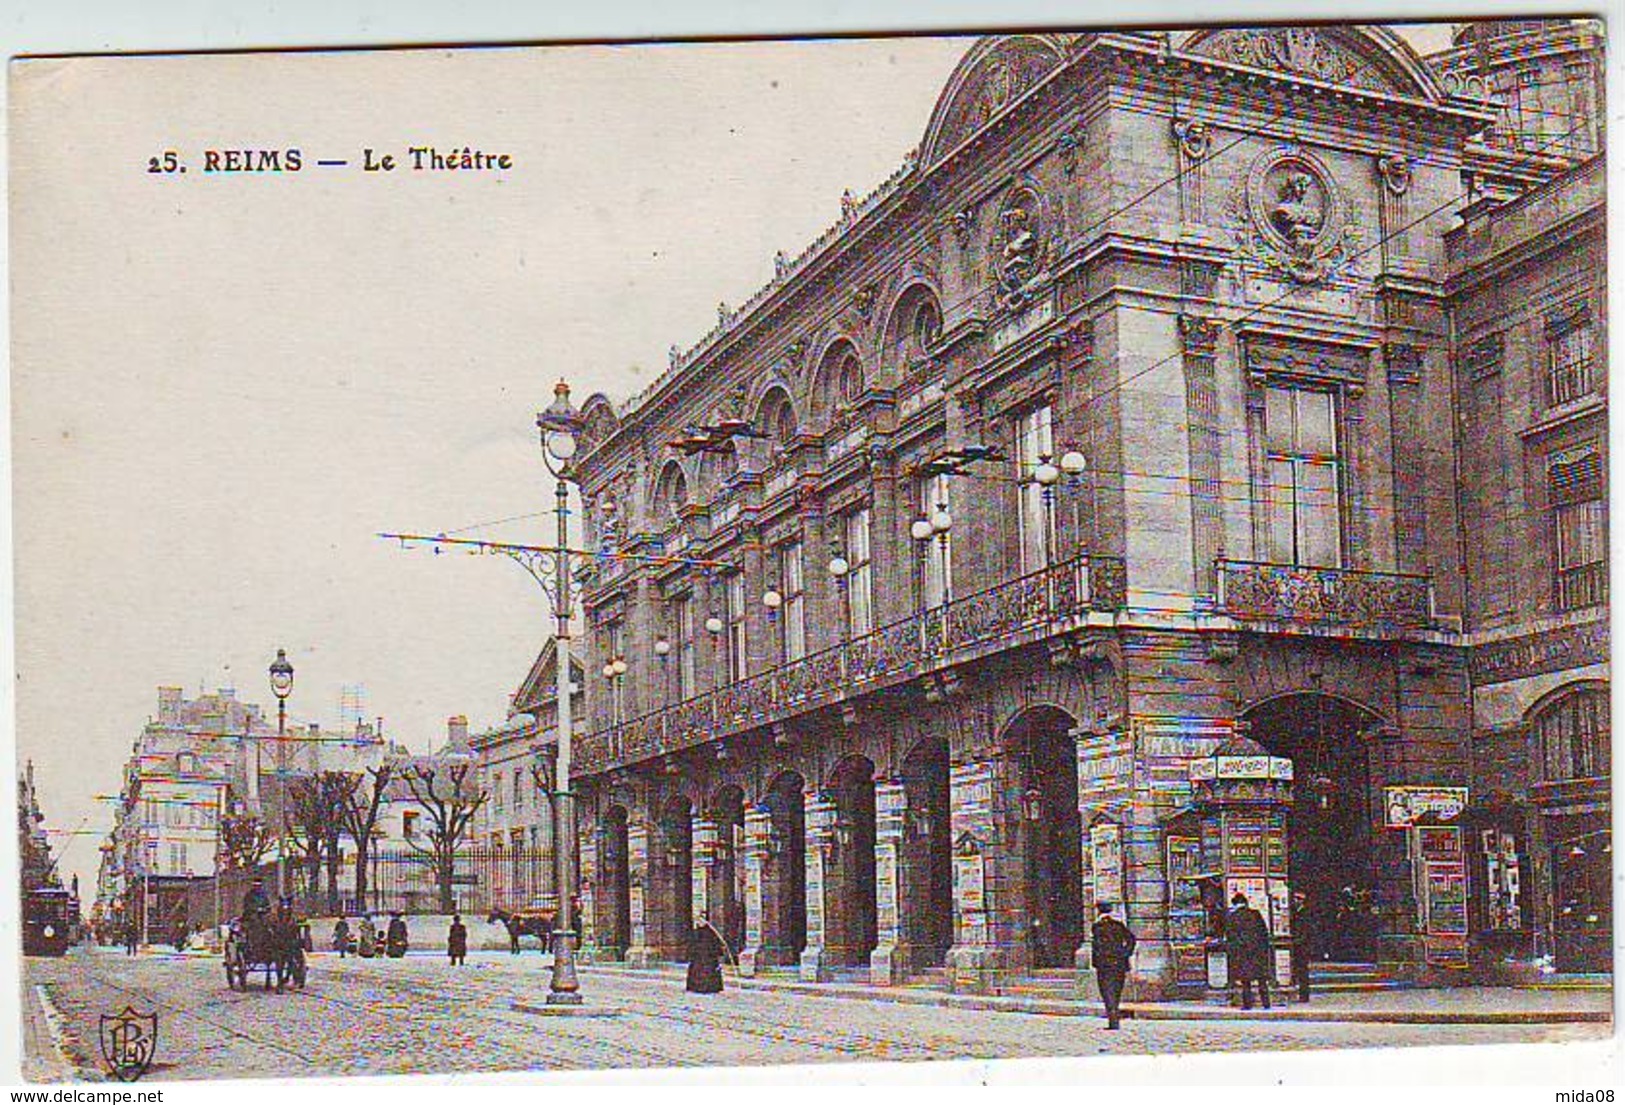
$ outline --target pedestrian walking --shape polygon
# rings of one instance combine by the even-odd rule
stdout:
[[[1297,1001],[1307,1004],[1310,1000],[1309,959],[1309,911],[1307,895],[1296,891],[1292,896],[1291,926],[1292,932],[1291,970],[1293,984],[1297,990]]]
[[[1270,1008],[1269,978],[1272,966],[1271,944],[1269,931],[1262,915],[1250,905],[1245,895],[1237,892],[1232,898],[1232,908],[1226,916],[1225,927],[1226,948],[1231,980],[1240,985],[1243,1009],[1252,1009],[1252,986],[1256,982],[1264,1009]]]
[[[722,992],[724,987],[720,963],[725,949],[724,942],[705,916],[701,915],[692,929],[689,945],[689,957],[686,984],[687,992],[709,994]]]
[[[1109,1030],[1120,1029],[1120,1005],[1128,968],[1138,940],[1125,923],[1113,916],[1111,903],[1102,902],[1097,905],[1098,918],[1092,926],[1091,961],[1096,973],[1097,984],[1105,1007]]]
[[[332,938],[333,950],[338,953],[341,959],[346,958],[350,950],[351,934],[346,917],[340,917],[335,925]]]
[[[465,964],[467,949],[467,930],[459,915],[454,914],[448,935],[447,949],[450,961],[453,966]]]

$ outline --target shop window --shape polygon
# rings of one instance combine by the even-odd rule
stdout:
[[[1265,446],[1268,486],[1268,537],[1271,562],[1310,567],[1340,567],[1342,551],[1340,500],[1340,461],[1337,441],[1335,396],[1330,391],[1271,385],[1265,395]]]
[[[1607,597],[1606,507],[1601,456],[1595,448],[1552,461],[1548,471],[1548,487],[1555,547],[1554,605],[1559,611],[1566,611],[1600,605]]]
[[[1608,777],[1610,773],[1610,736],[1609,701],[1605,691],[1588,688],[1567,694],[1540,712],[1533,723],[1542,763],[1544,781],[1551,782]]]

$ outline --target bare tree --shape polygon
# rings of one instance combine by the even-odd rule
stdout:
[[[403,776],[415,802],[423,809],[428,819],[427,844],[407,840],[414,850],[430,859],[438,886],[441,912],[454,912],[454,881],[456,853],[459,845],[467,834],[477,812],[487,800],[488,792],[465,786],[472,764],[455,764],[442,768],[420,765],[412,766]]]
[[[245,811],[221,815],[219,823],[219,835],[221,854],[220,868],[229,871],[255,869],[262,863],[274,844],[274,836],[270,827],[256,816]]]
[[[338,909],[338,870],[341,840],[346,828],[344,816],[349,779],[343,772],[325,771],[311,776],[304,776],[294,779],[289,789],[290,806],[288,830],[307,872],[307,885],[313,898],[316,894],[324,859],[327,867],[326,912],[335,914]]]
[[[363,913],[369,912],[369,868],[375,832],[386,791],[394,775],[394,766],[387,761],[378,767],[369,769],[364,773],[346,774],[340,809],[340,816],[346,830],[356,846],[357,860],[354,885],[357,908]],[[366,785],[369,776],[371,781],[370,786]]]

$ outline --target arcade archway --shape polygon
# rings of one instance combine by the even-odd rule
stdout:
[[[913,951],[912,969],[942,965],[953,940],[952,853],[948,741],[935,737],[918,743],[903,761],[901,773],[906,812],[899,858],[899,924],[903,943]]]
[[[1369,963],[1376,960],[1379,922],[1374,871],[1373,803],[1368,752],[1363,735],[1379,722],[1375,716],[1345,700],[1322,693],[1290,694],[1262,703],[1245,714],[1250,736],[1272,755],[1293,760],[1293,807],[1289,825],[1289,877],[1293,893],[1305,895],[1298,937],[1306,942],[1312,961]]]
[[[835,802],[834,837],[825,876],[831,893],[825,946],[832,966],[867,966],[878,941],[875,881],[875,828],[874,764],[863,756],[852,756],[842,760],[831,777],[829,791]]]
[[[600,875],[597,940],[602,951],[616,959],[624,958],[631,942],[630,860],[627,810],[619,805],[610,807],[601,821],[598,848]]]
[[[1021,851],[1029,947],[1034,968],[1071,968],[1085,932],[1081,872],[1081,821],[1078,805],[1076,742],[1071,733],[1076,721],[1063,711],[1052,707],[1040,707],[1021,714],[1008,729],[1003,743],[1014,764],[1013,781],[1020,784],[1019,802]]]

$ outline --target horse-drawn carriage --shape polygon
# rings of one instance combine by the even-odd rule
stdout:
[[[509,934],[511,954],[518,955],[521,950],[521,938],[527,936],[538,937],[542,951],[550,951],[559,906],[540,898],[536,903],[529,907],[510,911],[502,908],[494,909],[488,917],[488,923],[502,923]],[[578,943],[582,933],[580,903],[576,898],[573,919],[573,928]]]
[[[264,971],[264,989],[270,991],[274,975],[277,991],[281,992],[289,985],[302,990],[305,986],[307,971],[303,934],[300,923],[292,917],[248,913],[230,923],[224,947],[224,965],[229,988],[246,991],[249,987],[251,972]]]

